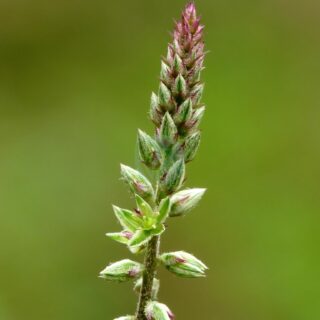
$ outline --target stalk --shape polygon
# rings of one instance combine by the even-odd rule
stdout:
[[[140,291],[138,305],[136,315],[137,320],[147,320],[146,316],[144,312],[148,301],[150,301],[152,297],[152,287],[156,272],[157,258],[159,250],[160,242],[160,236],[154,236],[149,242],[147,247],[147,251],[144,260],[145,270],[143,274],[143,279],[142,286]]]
[[[158,263],[177,276],[191,278],[204,277],[207,268],[201,261],[185,251],[179,251],[164,253],[160,253],[160,237],[165,230],[169,218],[185,215],[198,204],[206,190],[201,188],[186,189],[182,190],[186,177],[186,164],[194,159],[199,147],[201,136],[199,126],[206,107],[201,103],[201,99],[204,86],[200,79],[204,58],[203,28],[197,15],[194,3],[188,3],[184,9],[180,20],[176,22],[171,43],[169,43],[167,56],[161,62],[160,84],[158,94],[153,93],[151,97],[150,118],[155,125],[155,135],[151,136],[138,129],[138,143],[140,160],[151,170],[156,170],[159,177],[155,187],[151,183],[141,172],[121,164],[121,177],[128,185],[135,199],[136,209],[132,211],[113,206],[115,215],[123,229],[121,232],[106,233],[108,237],[127,246],[133,254],[139,254],[145,252],[143,263],[125,259],[109,265],[100,272],[100,278],[121,282],[135,280],[135,290],[140,294],[135,315],[121,317],[114,320],[169,320],[174,319],[174,315],[166,305],[157,301],[157,296],[159,288],[159,281],[156,277]]]

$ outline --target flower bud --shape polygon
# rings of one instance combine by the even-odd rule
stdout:
[[[150,109],[150,118],[156,126],[160,126],[161,124],[163,115],[161,110],[159,108],[159,104],[157,95],[154,93],[153,92],[151,96]]]
[[[160,167],[162,159],[162,155],[161,150],[157,142],[144,132],[140,130],[138,130],[138,141],[139,153],[141,161],[146,164],[149,168],[154,169],[156,169]]]
[[[185,164],[183,159],[180,159],[173,164],[168,171],[161,185],[162,189],[163,190],[168,194],[170,194],[177,190],[182,186],[185,176]]]
[[[170,309],[164,304],[160,303],[156,301],[150,301],[147,305],[145,309],[145,313],[147,320],[173,320],[174,318],[174,316]]]
[[[167,51],[166,60],[170,65],[172,65],[174,57],[174,50],[172,44],[169,44],[168,47]]]
[[[146,202],[143,198],[138,195],[135,195],[135,199],[137,207],[137,209],[142,218],[149,217],[149,218],[154,217],[154,214],[152,209],[148,202]]]
[[[196,83],[200,81],[201,72],[203,69],[201,65],[197,66],[199,65],[196,64],[192,73],[190,73],[189,77],[188,75],[188,80],[190,84],[192,84]]]
[[[199,131],[197,131],[186,138],[184,145],[184,154],[185,162],[188,162],[193,160],[197,152],[198,148],[200,144],[201,135]]]
[[[162,60],[161,65],[160,80],[167,84],[169,84],[171,79],[169,78],[171,78],[171,74],[169,66],[163,61]]]
[[[181,74],[179,74],[176,79],[174,84],[173,91],[176,96],[185,97],[187,93],[187,85],[185,80]]]
[[[205,111],[205,106],[203,106],[195,110],[194,111],[191,117],[184,125],[185,129],[187,132],[191,132],[197,129],[201,121]]]
[[[133,316],[121,316],[123,317],[119,317],[113,320],[135,320],[135,317]]]
[[[130,189],[133,193],[137,194],[146,200],[153,199],[154,195],[154,191],[152,186],[148,179],[138,171],[131,168],[125,165],[121,164],[121,174],[124,181],[128,184]]]
[[[107,280],[111,280],[120,282],[124,282],[138,277],[140,276],[143,270],[143,265],[137,262],[133,261],[129,259],[125,259],[111,264],[106,267],[105,269],[100,272],[100,277]]]
[[[206,265],[192,255],[186,252],[182,251],[176,251],[178,252],[165,253],[161,255],[159,259],[166,268],[170,271],[179,276],[184,277],[204,277],[205,270],[208,269]]]
[[[193,89],[191,93],[193,104],[194,102],[194,106],[197,106],[199,104],[202,97],[204,86],[204,84],[197,84]]]
[[[159,141],[163,146],[167,146],[167,147],[172,145],[176,142],[177,138],[177,129],[175,124],[172,118],[168,112],[167,111],[163,118],[158,137]]]
[[[191,2],[187,4],[183,13],[185,19],[191,23],[194,23],[197,18],[196,8],[194,3],[192,2]]]
[[[184,123],[190,119],[192,114],[192,102],[190,98],[186,100],[179,106],[179,107],[177,111],[174,116],[174,121],[176,125],[178,125],[182,123]]]
[[[169,90],[166,85],[162,82],[160,84],[158,96],[159,98],[159,104],[160,106],[164,111],[172,109],[171,108],[171,94]]]
[[[177,53],[174,57],[173,62],[173,70],[175,75],[183,73],[184,69],[183,63],[179,55]]]
[[[171,206],[170,217],[180,216],[185,214],[197,205],[201,199],[206,190],[207,189],[199,188],[195,188],[193,189],[188,189],[180,191],[172,195],[170,199],[171,201]]]

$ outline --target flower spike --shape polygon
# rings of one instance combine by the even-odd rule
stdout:
[[[171,41],[168,46],[166,57],[162,59],[160,69],[160,81],[157,91],[151,95],[149,117],[155,126],[154,134],[150,134],[138,129],[137,142],[139,160],[144,164],[143,168],[151,173],[139,171],[125,165],[121,165],[121,177],[128,186],[135,201],[135,209],[131,211],[113,206],[114,213],[123,231],[107,233],[106,236],[126,246],[134,254],[145,252],[144,262],[142,263],[126,259],[110,264],[100,272],[100,277],[109,280],[124,282],[134,279],[134,290],[139,293],[139,300],[135,314],[116,318],[115,320],[173,320],[174,316],[171,310],[164,304],[156,301],[159,289],[159,281],[156,277],[157,269],[159,263],[172,273],[181,277],[195,278],[204,277],[207,268],[201,261],[185,251],[178,251],[166,253],[160,253],[160,237],[169,225],[171,217],[177,217],[184,216],[199,203],[206,190],[202,188],[181,189],[186,180],[187,165],[195,158],[199,148],[201,137],[199,127],[205,111],[205,107],[201,100],[203,95],[204,85],[201,79],[205,55],[204,48],[203,33],[204,27],[201,23],[194,2],[190,2],[185,6],[179,21],[175,22]]]

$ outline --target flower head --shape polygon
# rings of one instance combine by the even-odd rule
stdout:
[[[175,123],[179,136],[186,136],[191,133],[190,122],[185,124],[194,114],[196,118],[193,121],[196,130],[198,124],[197,119],[196,109],[201,106],[200,100],[202,92],[203,86],[200,82],[200,74],[203,68],[204,53],[203,30],[204,27],[200,24],[200,19],[197,15],[194,2],[186,5],[179,22],[176,21],[172,41],[169,45],[167,56],[161,63],[160,84],[158,98],[154,93],[152,96],[150,116],[152,120],[159,129],[161,125],[161,120],[164,116],[166,112],[169,112]],[[179,116],[180,110],[184,108],[184,104],[189,98],[192,112],[185,118]]]

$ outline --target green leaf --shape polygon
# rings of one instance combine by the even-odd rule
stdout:
[[[106,236],[112,239],[113,240],[123,244],[127,244],[130,239],[131,239],[133,234],[131,232],[127,231],[121,231],[123,232],[106,233]]]
[[[129,210],[123,209],[113,205],[113,209],[116,216],[121,225],[126,229],[130,230],[130,231],[134,232],[142,226],[142,220],[133,212]]]
[[[150,231],[154,237],[156,235],[161,235],[165,230],[165,226],[162,224],[159,225],[155,228],[150,230]]]
[[[162,234],[165,230],[165,229],[164,225],[161,224],[150,230],[137,230],[134,234],[130,241],[128,242],[128,246],[131,248],[139,247],[145,244],[154,236]]]
[[[138,247],[148,242],[153,235],[151,232],[151,230],[137,230],[131,239],[128,243],[129,246],[135,248],[133,247]]]
[[[153,211],[151,207],[143,198],[136,194],[135,197],[137,206],[139,210],[142,214],[144,216],[148,217],[152,217],[154,216]]]
[[[163,223],[166,219],[168,216],[170,212],[171,206],[170,198],[168,197],[167,197],[161,201],[159,208],[159,215],[157,217],[157,222],[159,223]]]
[[[141,246],[132,247],[128,246],[129,251],[133,254],[140,254],[144,252],[146,248],[146,244],[145,244]]]

